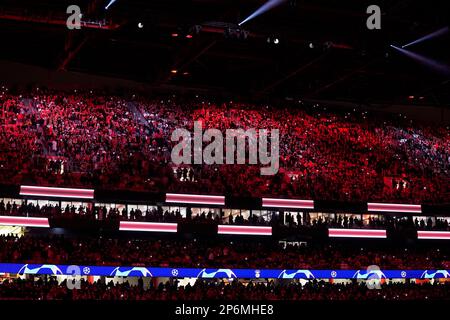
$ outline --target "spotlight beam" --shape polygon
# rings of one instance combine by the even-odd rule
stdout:
[[[262,14],[279,5],[288,0],[269,0],[249,16],[243,20],[243,21],[238,24],[240,26],[245,23],[254,18]]]
[[[391,46],[391,47],[410,58],[422,64],[427,66],[432,69],[442,74],[446,75],[450,75],[450,66],[447,65],[421,55],[402,48],[392,45]]]
[[[110,1],[105,8],[105,10],[108,10],[110,6],[116,2],[118,0],[110,0]]]
[[[402,46],[402,48],[406,48],[407,47],[424,41],[435,38],[444,34],[448,32],[449,31],[449,27],[444,27],[434,32],[424,36],[407,44]]]

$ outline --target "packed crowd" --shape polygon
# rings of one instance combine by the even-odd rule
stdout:
[[[76,218],[87,220],[101,220],[120,221],[118,220],[153,222],[173,222],[192,221],[200,223],[233,224],[246,225],[244,224],[257,225],[269,225],[273,220],[265,220],[257,216],[249,217],[245,220],[242,215],[222,217],[210,210],[201,212],[194,215],[191,208],[186,208],[186,215],[182,216],[179,210],[165,210],[160,206],[150,207],[144,211],[137,208],[128,210],[125,207],[121,209],[117,208],[96,205],[90,206],[71,206],[67,205],[62,208],[57,205],[35,205],[31,203],[26,204],[7,201],[6,205],[3,200],[0,200],[0,215],[36,217],[61,218],[71,219]]]
[[[366,228],[375,229],[379,228],[386,229],[403,229],[407,228],[419,230],[434,230],[445,231],[450,230],[449,227],[448,219],[431,217],[418,219],[417,216],[414,220],[410,217],[403,217],[399,218],[387,216],[380,218],[373,218],[369,217],[367,224],[363,224],[363,221],[357,218],[337,216],[335,219],[327,219],[323,224],[329,227],[336,228]],[[320,224],[319,220],[318,224]]]
[[[60,93],[40,89],[22,96],[3,91],[0,100],[1,115],[0,124],[0,180],[5,183],[31,183],[40,185],[85,186],[118,189],[185,192],[211,194],[265,195],[353,201],[379,200],[401,202],[448,202],[450,198],[450,129],[444,126],[429,127],[411,123],[403,119],[388,120],[355,109],[351,112],[337,113],[316,105],[276,106],[262,106],[234,103],[215,103],[192,99],[165,98],[159,101],[135,97],[125,98],[89,92]],[[201,121],[203,128],[216,128],[222,130],[237,128],[280,129],[280,169],[275,176],[260,176],[260,165],[188,165],[177,167],[171,162],[170,154],[175,142],[171,142],[171,133],[178,128],[184,128],[192,132],[194,121]]]
[[[192,285],[180,286],[175,282],[162,283],[157,286],[153,285],[145,287],[141,281],[136,285],[131,285],[127,282],[119,284],[111,282],[97,281],[93,283],[82,280],[80,289],[69,290],[65,279],[60,285],[56,279],[37,279],[6,279],[0,283],[0,299],[7,300],[111,300],[171,300],[175,301],[192,300],[233,300],[237,301],[248,300],[341,300],[369,300],[374,301],[397,300],[448,300],[450,296],[450,287],[449,283],[437,284],[394,283],[382,285],[380,290],[369,289],[365,283],[334,284],[323,281],[310,281],[304,284],[293,282],[282,284],[272,282],[266,283],[244,283],[237,281],[230,283],[211,281],[197,281]]]
[[[407,228],[419,230],[434,230],[445,231],[450,230],[449,218],[428,217],[422,218],[382,216],[371,216],[364,222],[360,215],[345,214],[323,214],[318,218],[311,218],[309,213],[288,213],[282,218],[276,211],[264,217],[252,214],[245,218],[242,214],[223,216],[216,212],[204,210],[194,215],[191,208],[187,208],[184,217],[179,210],[165,210],[160,206],[149,207],[145,210],[135,209],[127,210],[126,206],[121,209],[98,205],[86,206],[66,205],[63,209],[57,205],[45,205],[41,206],[31,203],[25,204],[7,201],[0,200],[0,215],[56,218],[93,220],[159,222],[188,222],[238,225],[283,226],[290,228],[314,227],[345,228],[396,229]]]
[[[358,229],[362,228],[375,229],[389,229],[394,230],[405,229],[428,230],[434,230],[445,231],[450,230],[449,222],[450,218],[441,217],[413,218],[411,216],[407,217],[398,217],[386,215],[372,216],[365,220],[361,219],[361,215],[349,214],[323,214],[318,218],[311,219],[310,215],[307,213],[305,219],[302,219],[301,215],[297,214],[294,221],[294,215],[287,215],[285,224],[290,227],[299,227],[303,226],[314,227],[343,228]]]
[[[383,269],[450,269],[450,256],[448,250],[436,248],[372,247],[353,247],[334,245],[325,245],[309,246],[268,242],[231,242],[196,240],[185,241],[165,240],[139,240],[99,238],[88,238],[78,239],[58,237],[36,237],[26,236],[18,238],[14,236],[0,236],[0,262],[71,264],[102,265],[120,265],[174,267],[264,268],[303,269],[364,269],[371,265],[377,265]]]

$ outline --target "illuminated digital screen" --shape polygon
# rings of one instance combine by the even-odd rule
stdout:
[[[450,232],[442,231],[418,231],[418,239],[428,239],[433,240],[431,239],[440,240],[450,240]]]
[[[143,222],[139,222],[121,221],[120,223],[119,230],[122,231],[133,231],[154,232],[177,232],[177,223],[163,223]]]
[[[373,212],[388,212],[409,213],[422,213],[422,210],[421,205],[405,204],[397,204],[377,203],[368,203],[368,211]]]
[[[272,227],[250,226],[225,225],[218,225],[218,234],[224,234],[245,235],[261,235],[268,236],[272,235]]]
[[[264,198],[262,198],[262,206],[265,207],[283,208],[314,209],[314,201],[312,200],[287,199],[286,199]]]
[[[85,276],[104,276],[113,277],[117,276],[126,277],[161,277],[184,278],[200,278],[204,279],[223,278],[231,279],[234,278],[252,279],[263,278],[270,279],[274,278],[285,279],[370,279],[378,278],[381,279],[385,278],[390,279],[427,279],[450,278],[450,270],[337,270],[293,269],[254,269],[200,268],[172,268],[117,266],[91,266],[81,265],[77,266],[45,264],[20,264],[0,263],[0,273],[45,275],[74,275],[74,270],[80,270],[78,275]]]
[[[186,203],[190,204],[213,205],[218,205],[225,206],[225,197],[223,196],[198,195],[191,194],[178,194],[166,193],[166,203]]]
[[[386,230],[378,229],[347,229],[333,228],[329,228],[328,231],[329,237],[353,238],[385,238],[387,237]]]
[[[94,199],[94,189],[86,189],[64,188],[47,187],[31,186],[26,186],[22,185],[20,188],[20,195],[33,196],[57,197],[62,198],[90,199]]]
[[[30,217],[10,216],[0,216],[0,225],[9,226],[35,227],[39,227],[50,228],[48,218],[38,218]]]

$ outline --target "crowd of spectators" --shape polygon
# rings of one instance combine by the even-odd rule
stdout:
[[[359,228],[382,229],[401,229],[434,230],[445,231],[450,230],[448,219],[444,218],[431,217],[425,218],[399,217],[385,216],[369,217],[366,223],[356,217],[341,215],[335,215],[334,219],[326,218],[314,219],[311,225],[318,225],[333,228]]]
[[[127,210],[126,206],[121,209],[98,205],[86,206],[73,206],[66,205],[63,209],[57,205],[40,205],[11,202],[0,200],[0,215],[56,218],[93,220],[159,222],[185,222],[190,221],[201,223],[245,225],[260,225],[283,226],[291,228],[312,227],[327,228],[347,228],[396,229],[407,228],[419,230],[434,230],[445,231],[450,230],[449,219],[436,217],[421,218],[383,216],[371,216],[364,222],[360,215],[344,214],[323,214],[318,218],[311,218],[309,212],[304,215],[299,212],[295,214],[290,213],[286,214],[284,219],[275,213],[266,217],[251,214],[248,218],[244,218],[243,214],[223,216],[210,210],[193,215],[191,208],[187,208],[184,217],[179,210],[165,210],[160,206],[149,207],[145,210],[135,209]]]
[[[198,240],[185,240],[113,239],[104,237],[79,239],[55,236],[49,237],[40,237],[24,236],[19,238],[14,236],[0,236],[0,262],[102,265],[123,265],[163,267],[203,267],[242,268],[323,269],[364,269],[371,265],[376,265],[383,269],[450,269],[450,258],[448,250],[441,248],[372,247],[352,247],[335,244],[304,246],[306,245],[266,242],[233,241],[233,242]]]
[[[408,121],[401,117],[389,119],[360,110],[337,112],[318,105],[257,105],[232,102],[214,103],[198,98],[176,98],[152,99],[133,97],[126,98],[90,92],[56,92],[49,90],[34,90],[23,95],[10,93],[4,89],[0,99],[0,149],[0,181],[4,183],[29,183],[41,185],[100,187],[106,189],[118,189],[215,194],[232,194],[262,196],[280,196],[351,201],[440,202],[449,201],[450,157],[450,129],[444,126],[426,126]],[[203,128],[215,128],[223,131],[237,128],[280,129],[280,169],[275,176],[260,176],[260,165],[186,165],[178,168],[171,162],[170,153],[175,143],[170,138],[174,129],[183,128],[193,131],[194,121],[201,121]]]
[[[38,279],[6,279],[0,283],[0,299],[7,300],[118,300],[126,301],[133,300],[148,300],[177,301],[192,300],[196,301],[215,300],[232,300],[236,301],[249,300],[281,300],[285,301],[306,300],[325,300],[329,301],[350,300],[358,301],[365,300],[375,301],[398,300],[448,300],[450,296],[450,287],[448,283],[437,284],[425,283],[421,284],[411,283],[393,283],[382,285],[380,290],[371,289],[364,283],[335,284],[323,281],[310,281],[305,284],[291,282],[283,284],[271,282],[267,283],[242,282],[236,281],[230,283],[198,280],[192,285],[179,286],[176,281],[145,287],[141,281],[136,285],[131,285],[127,282],[121,283],[98,281],[91,283],[81,279],[81,289],[69,290],[65,279],[60,285],[56,279],[36,278]]]
[[[152,222],[172,222],[193,221],[201,223],[232,224],[268,225],[272,221],[266,221],[256,217],[251,217],[244,219],[242,215],[235,216],[221,217],[217,214],[211,211],[204,211],[193,216],[191,208],[187,208],[185,216],[182,216],[179,210],[165,210],[160,206],[155,206],[142,211],[139,208],[127,210],[125,207],[121,209],[112,207],[108,208],[101,205],[86,206],[82,205],[78,206],[68,205],[62,208],[57,205],[50,205],[46,204],[41,206],[30,203],[26,204],[7,201],[6,205],[3,200],[0,200],[0,215],[36,217],[61,218],[71,219],[76,218],[88,220],[106,220],[115,221],[122,220]]]

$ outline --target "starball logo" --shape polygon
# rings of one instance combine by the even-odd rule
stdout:
[[[171,154],[171,159],[173,163],[177,165],[184,164],[206,164],[210,165],[217,164],[246,164],[248,159],[248,164],[254,165],[259,164],[263,166],[260,170],[261,175],[275,175],[279,169],[279,129],[273,129],[269,130],[265,129],[226,129],[224,138],[221,130],[215,129],[208,129],[203,132],[202,122],[195,120],[193,134],[186,129],[177,129],[172,132],[171,141],[177,143],[173,148]],[[204,148],[203,146],[204,141],[208,143]]]

